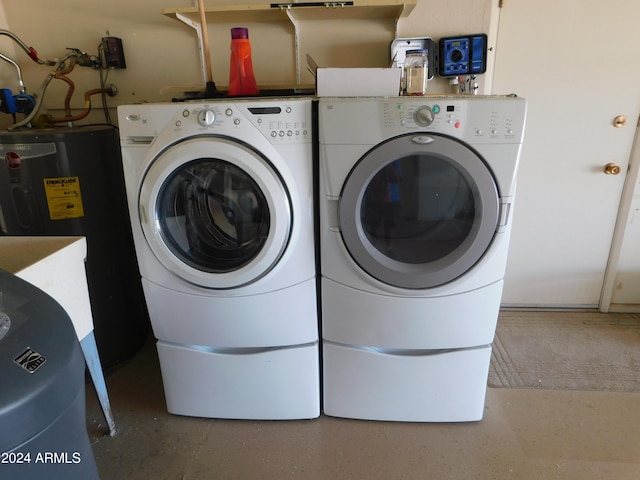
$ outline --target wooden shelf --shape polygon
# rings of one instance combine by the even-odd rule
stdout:
[[[296,20],[328,20],[351,19],[398,19],[409,15],[416,5],[417,0],[368,0],[362,1],[354,0],[352,5],[344,5],[339,2],[323,2],[319,7],[315,1],[312,6],[307,6],[303,1],[289,4],[278,2],[274,3],[206,6],[205,11],[208,23],[224,23],[240,21],[255,22],[290,21],[292,18]],[[199,14],[197,6],[187,6],[161,9],[162,14],[182,21],[186,19],[192,22],[199,23]],[[279,8],[271,5],[281,5]]]
[[[417,0],[355,0],[342,2],[279,2],[259,4],[237,4],[204,6],[207,24],[224,23],[287,23],[293,25],[295,52],[296,76],[296,85],[300,85],[302,57],[299,50],[301,25],[306,22],[323,21],[355,21],[362,20],[395,22],[397,37],[397,23],[400,18],[408,16],[417,4]],[[200,20],[200,13],[197,6],[163,8],[160,13],[188,25],[196,31],[199,43],[203,81],[207,78],[202,37],[202,26]]]

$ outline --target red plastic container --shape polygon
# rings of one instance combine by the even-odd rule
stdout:
[[[228,96],[253,95],[260,94],[256,82],[252,64],[251,49],[247,28],[238,27],[231,29],[231,48],[230,71],[228,91]]]

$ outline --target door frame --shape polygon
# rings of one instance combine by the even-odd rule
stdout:
[[[640,305],[613,304],[612,300],[616,285],[616,276],[618,269],[620,256],[630,220],[633,213],[634,197],[640,196],[640,159],[640,119],[638,119],[634,141],[630,157],[616,222],[606,269],[599,306],[600,312],[640,312]]]

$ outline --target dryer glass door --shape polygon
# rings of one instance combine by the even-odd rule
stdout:
[[[289,241],[291,224],[291,202],[285,186],[269,162],[246,145],[219,137],[206,136],[188,140],[173,146],[164,152],[153,162],[144,178],[140,195],[141,220],[146,239],[157,258],[171,271],[187,281],[204,287],[224,289],[246,285],[264,276],[277,264]]]
[[[455,138],[437,134],[410,134],[394,138],[375,147],[362,157],[350,173],[344,185],[339,204],[339,221],[343,240],[352,257],[368,274],[383,282],[400,288],[421,289],[434,287],[448,283],[471,269],[484,254],[492,241],[498,225],[499,211],[499,193],[491,172],[480,155]]]

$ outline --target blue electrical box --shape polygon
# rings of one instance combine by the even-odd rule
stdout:
[[[446,37],[439,40],[439,69],[438,74],[443,77],[449,77],[463,75],[473,75],[486,73],[487,42],[487,38],[486,34],[473,34],[464,36]]]

